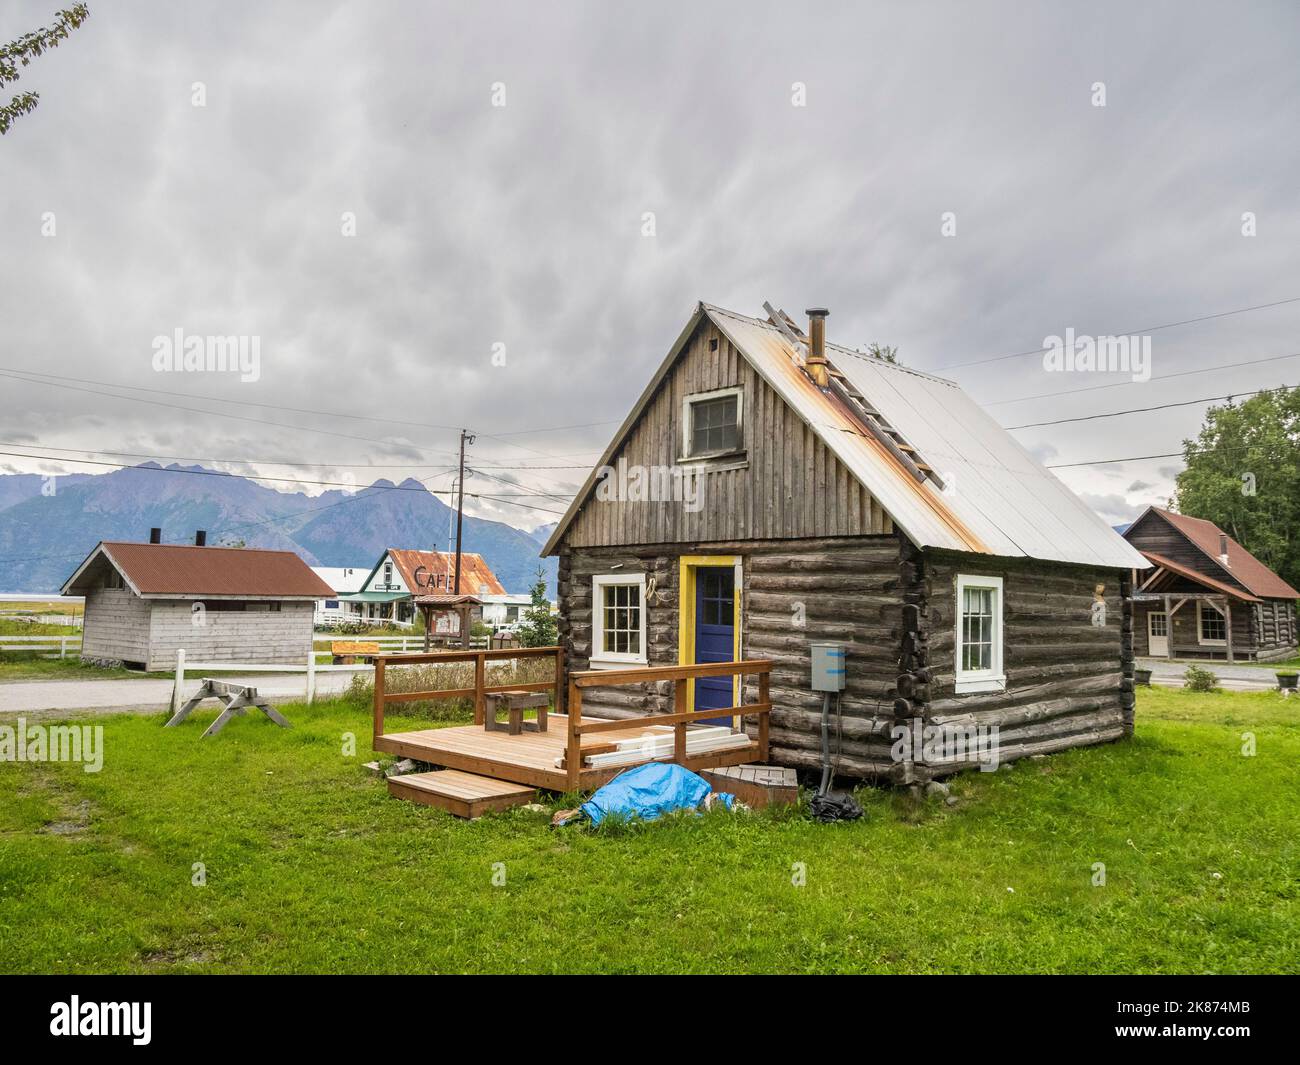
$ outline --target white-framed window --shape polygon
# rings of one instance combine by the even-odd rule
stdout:
[[[1197,600],[1198,628],[1198,642],[1203,645],[1226,645],[1226,619],[1223,612],[1213,603],[1203,600]]]
[[[1162,611],[1157,612],[1151,612],[1149,615],[1149,635],[1156,637],[1164,637],[1168,635],[1168,630],[1167,615]]]
[[[683,433],[682,456],[687,459],[703,459],[733,455],[743,450],[743,389],[734,387],[686,396],[683,402]]]
[[[591,664],[597,668],[604,665],[647,664],[646,629],[645,577],[644,573],[598,575],[593,577],[592,616],[593,630]]]
[[[1003,669],[1003,578],[968,575],[958,575],[957,582],[955,689],[957,693],[1000,691],[1006,683]]]

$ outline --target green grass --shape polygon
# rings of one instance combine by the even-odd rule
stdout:
[[[366,709],[343,702],[284,708],[296,728],[282,731],[259,716],[237,719],[216,739],[199,740],[211,712],[169,731],[155,718],[105,718],[105,765],[97,775],[70,764],[0,764],[0,965],[15,972],[167,971],[264,972],[670,971],[675,972],[1294,972],[1300,969],[1300,890],[1296,811],[1300,803],[1300,702],[1271,693],[1196,694],[1156,689],[1139,693],[1138,734],[1130,741],[1017,763],[1007,772],[962,776],[952,786],[959,804],[914,803],[901,794],[863,790],[866,818],[855,824],[818,826],[801,811],[764,815],[713,814],[598,832],[579,827],[551,830],[544,815],[517,810],[471,823],[391,798],[359,765],[370,757]],[[196,862],[206,866],[206,887],[190,885]],[[1257,755],[1242,757],[1244,732],[1254,733]],[[1106,886],[1090,884],[1097,861],[1106,865]],[[358,737],[355,757],[342,753],[348,732]],[[791,884],[797,862],[807,871],[805,887]],[[505,870],[505,886],[492,886],[495,863]]]
[[[60,599],[48,601],[36,601],[20,600],[16,601],[0,600],[0,614],[60,614],[72,616],[80,615],[83,611],[83,604],[79,602],[71,602]]]
[[[0,637],[7,636],[43,636],[66,635],[80,635],[81,630],[75,626],[23,621],[15,618],[0,616]]]
[[[145,674],[119,667],[105,668],[81,663],[77,657],[77,650],[71,649],[67,659],[52,658],[46,657],[52,652],[7,652],[0,655],[0,682],[11,681],[49,679],[53,680],[98,679],[108,679],[151,676],[163,676],[163,674]]]

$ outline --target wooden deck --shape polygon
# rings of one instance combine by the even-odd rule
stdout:
[[[558,792],[570,791],[568,771],[556,765],[556,759],[565,754],[568,734],[567,716],[552,714],[548,733],[527,732],[513,736],[501,731],[486,731],[481,724],[389,733],[374,738],[374,750],[461,771]],[[676,761],[693,770],[750,763],[760,756],[760,743],[751,740],[735,747],[682,758],[662,757],[662,761]],[[601,741],[610,743],[663,734],[663,727],[628,721],[626,728],[611,728],[598,734]],[[584,767],[580,775],[580,791],[598,787],[636,763],[600,769]],[[598,719],[584,718],[584,722],[593,723]]]

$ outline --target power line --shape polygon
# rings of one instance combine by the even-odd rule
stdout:
[[[1044,468],[1055,469],[1095,465],[1104,465],[1121,462],[1168,458],[1184,458],[1188,455],[1223,453],[1241,451],[1260,450],[1264,445],[1245,445],[1245,446],[1198,449],[1168,453],[1134,456],[1128,456],[1098,460],[1093,460],[1069,463],[1050,464]]]
[[[1174,402],[1147,407],[1046,421],[1005,427],[1008,431],[1109,418],[1131,414],[1151,412],[1224,400],[1230,401],[1236,398],[1243,398],[1261,394],[1275,389],[1260,389],[1254,391],[1235,393],[1223,396],[1210,397],[1202,399]],[[1294,386],[1275,386],[1284,389]]]
[[[398,469],[447,471],[456,468],[452,463],[441,464],[317,462],[263,458],[212,458],[196,456],[161,455],[155,452],[139,453],[88,448],[63,448],[43,443],[28,443],[21,441],[0,441],[0,446],[31,447],[67,453],[91,454],[168,461],[183,461],[250,465],[257,464],[307,468]],[[547,466],[476,464],[477,469],[533,470],[590,469],[590,464],[582,464]]]
[[[385,417],[376,417],[344,411],[331,411],[210,396],[197,396],[192,393],[52,374],[12,367],[0,367],[0,374],[26,375],[30,377],[52,379],[48,381],[36,381],[31,383],[52,383],[56,381],[65,381],[160,395],[166,395],[192,400],[223,403],[333,418],[340,418],[447,431],[459,431],[459,426],[407,421]],[[576,425],[544,427],[506,432],[500,436],[522,435],[591,427],[613,423],[607,421]],[[118,398],[134,398],[127,395]]]
[[[199,476],[210,476],[339,488],[359,492],[367,491],[371,489],[422,492],[433,494],[453,494],[448,491],[430,489],[421,482],[420,488],[402,486],[359,486],[352,482],[325,481],[267,476],[248,476],[207,469],[189,469],[125,464],[86,459],[70,459],[66,461],[124,470],[138,470],[152,472],[163,472]],[[32,459],[58,459],[58,456],[34,455],[8,451],[0,451],[0,455]],[[551,497],[551,493],[531,492],[520,492],[515,495],[521,498]],[[506,482],[514,487],[527,488],[514,482]],[[506,496],[495,495],[488,498],[501,499]],[[474,498],[478,498],[481,493],[469,493]],[[562,495],[552,498],[565,499]],[[529,506],[528,509],[540,509]]]
[[[360,490],[344,499],[323,506],[297,510],[291,513],[257,521],[227,525],[211,531],[214,538],[234,531],[255,528],[286,521],[291,521],[353,503],[371,500],[371,492],[403,490],[398,486],[372,486]],[[516,502],[500,496],[470,493],[473,498],[487,499],[520,509],[563,517],[563,512]],[[9,564],[82,558],[85,552],[0,559],[0,564]],[[429,490],[430,494],[451,494],[450,490]],[[163,542],[182,543],[189,541],[173,540]],[[163,472],[194,472],[186,471],[164,470]],[[162,469],[155,467],[143,467],[147,469]],[[411,492],[416,489],[403,489]]]
[[[1240,308],[1139,329],[1131,329],[1099,335],[1118,336],[1143,335],[1171,328],[1284,305],[1300,302],[1300,296],[1267,303]],[[928,372],[939,372],[959,368],[982,365],[1042,353],[1050,349],[1043,347],[1039,348],[982,359],[944,365]]]
[[[1080,395],[1089,392],[1158,381],[1165,381],[1177,378],[1280,361],[1293,358],[1300,357],[1300,352],[1199,368],[1170,374],[1154,376],[1144,382],[1129,380],[1077,389],[1071,389],[982,403],[981,406],[989,407],[1065,395]]]

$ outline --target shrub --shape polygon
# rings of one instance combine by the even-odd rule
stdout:
[[[1215,692],[1219,691],[1217,675],[1211,670],[1198,667],[1193,665],[1188,667],[1184,675],[1185,685],[1186,690],[1198,692]]]

